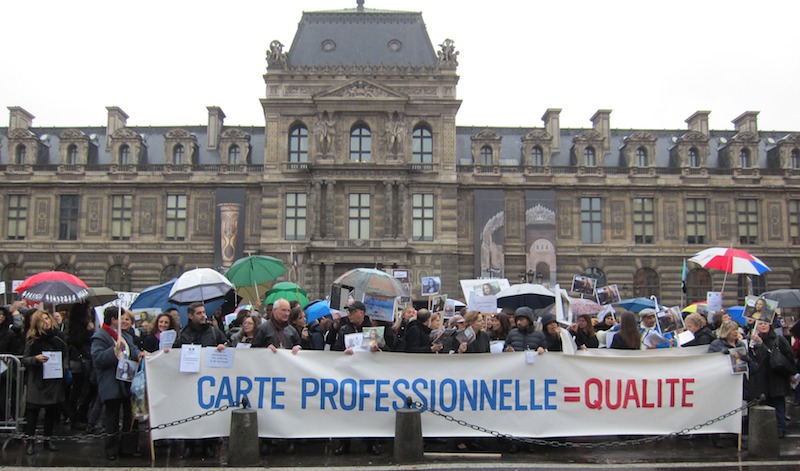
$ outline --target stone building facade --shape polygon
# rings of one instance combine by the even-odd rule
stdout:
[[[290,262],[290,252],[298,253],[299,281],[313,296],[324,296],[335,277],[354,267],[408,270],[417,288],[420,277],[441,276],[443,292],[460,299],[459,279],[502,276],[514,283],[524,279],[568,285],[576,273],[599,277],[598,286],[617,283],[624,297],[656,294],[666,304],[679,304],[683,260],[709,246],[737,246],[762,258],[773,271],[752,280],[756,291],[800,285],[800,132],[759,131],[756,111],[733,118],[733,130],[709,130],[707,110],[691,114],[684,128],[669,130],[613,129],[610,110],[597,110],[588,129],[560,128],[560,109],[545,109],[541,128],[456,127],[458,52],[451,40],[431,44],[420,13],[357,9],[304,13],[290,48],[274,40],[267,51],[263,125],[226,127],[224,111],[209,105],[206,126],[132,127],[124,110],[110,105],[106,127],[35,128],[31,112],[11,106],[8,128],[0,128],[1,224],[0,273],[6,282],[51,268],[73,272],[92,285],[132,291],[167,280],[192,267],[219,265],[219,207],[226,192],[241,194],[238,253],[269,254]],[[687,302],[704,299],[706,290],[721,290],[724,274],[689,265]],[[726,278],[727,300],[743,296],[746,279],[735,275]]]

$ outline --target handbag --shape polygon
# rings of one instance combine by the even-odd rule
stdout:
[[[776,374],[783,376],[790,376],[796,374],[797,372],[795,365],[783,354],[778,346],[772,349],[768,349],[769,355],[769,362],[771,371]]]
[[[148,419],[148,409],[146,393],[146,385],[145,362],[141,361],[138,369],[133,378],[131,385],[132,411],[134,418],[143,421]]]

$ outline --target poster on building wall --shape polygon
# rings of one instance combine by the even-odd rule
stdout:
[[[224,272],[239,258],[243,257],[245,218],[245,188],[217,188],[216,193],[214,239],[215,252],[214,265],[218,270]]]
[[[550,190],[530,190],[525,192],[525,236],[526,258],[526,272],[535,274],[528,281],[554,286],[556,282],[557,265],[556,260],[556,213],[555,192]]]
[[[502,278],[505,268],[504,261],[505,223],[504,190],[474,190],[474,230],[475,238],[474,243],[476,278]]]

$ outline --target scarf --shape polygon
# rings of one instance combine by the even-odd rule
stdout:
[[[278,322],[273,316],[270,320],[275,330],[278,342],[279,342],[278,348],[284,348],[285,340],[285,329],[288,325],[288,321],[286,322]]]
[[[101,328],[105,331],[116,341],[118,340],[118,332],[106,324],[104,323]]]

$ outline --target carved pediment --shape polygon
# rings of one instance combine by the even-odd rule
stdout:
[[[59,139],[67,141],[68,140],[74,140],[89,139],[84,132],[77,129],[67,129],[59,134]]]
[[[758,136],[754,133],[747,131],[743,131],[736,134],[731,140],[741,142],[758,142]]]
[[[790,133],[785,136],[778,141],[779,144],[785,144],[783,145],[792,144],[800,144],[800,133]]]
[[[34,133],[27,129],[18,128],[11,130],[8,134],[8,139],[25,139],[36,138]]]
[[[708,138],[705,134],[695,131],[689,131],[681,136],[679,139],[680,141],[691,142],[698,142],[707,143]]]
[[[472,141],[481,140],[501,140],[501,136],[494,131],[489,129],[485,129],[472,136],[471,139]]]
[[[624,139],[624,143],[631,142],[654,142],[657,140],[653,135],[648,132],[644,131],[636,131]]]
[[[533,141],[531,140],[540,141],[548,141],[552,140],[552,136],[544,129],[534,129],[523,137],[523,141]]]
[[[351,81],[343,85],[321,93],[315,96],[314,99],[335,98],[386,98],[409,99],[406,95],[398,92],[392,89],[368,80],[359,79]]]
[[[190,133],[184,129],[172,129],[165,134],[165,138],[170,139],[190,139],[195,140],[195,136]]]
[[[541,205],[542,204],[537,204],[537,205],[526,210],[526,225],[541,224],[550,224],[555,225],[555,212],[551,209]]]
[[[575,138],[574,137],[573,142],[584,141],[603,141],[603,136],[600,132],[593,130],[587,130]]]
[[[140,135],[130,128],[125,127],[117,130],[110,136],[114,139],[140,139]]]
[[[236,128],[231,128],[233,129],[228,129],[224,131],[221,135],[222,138],[229,139],[245,139],[250,140],[250,135],[240,129]]]

